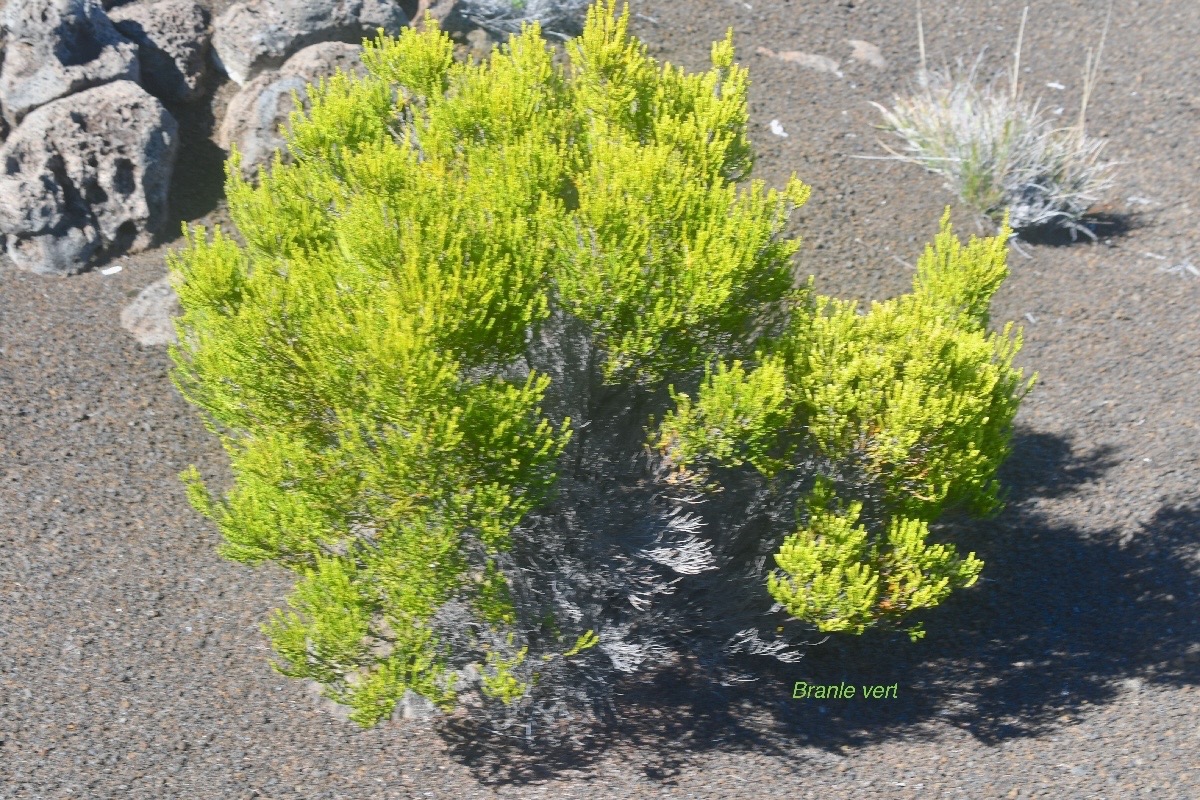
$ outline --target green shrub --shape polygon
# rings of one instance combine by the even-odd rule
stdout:
[[[385,718],[409,689],[497,728],[547,732],[580,709],[607,707],[615,678],[692,652],[718,675],[735,669],[738,651],[794,661],[805,631],[912,625],[910,614],[975,581],[981,562],[928,540],[929,527],[948,506],[991,514],[1001,502],[995,472],[1007,452],[1011,422],[1026,386],[1011,363],[1020,335],[986,332],[989,299],[1005,276],[1005,235],[961,245],[947,223],[921,260],[913,293],[861,310],[791,283],[791,260],[800,242],[780,237],[792,209],[806,201],[809,189],[794,177],[778,192],[755,180],[736,190],[754,160],[745,132],[747,75],[733,60],[732,31],[712,48],[713,70],[697,76],[654,64],[612,4],[592,8],[567,70],[556,68],[535,24],[481,65],[459,65],[438,26],[367,43],[363,80],[340,74],[314,90],[311,113],[294,117],[288,141],[295,158],[245,182],[234,153],[227,171],[229,208],[243,241],[198,230],[171,263],[182,306],[172,379],[226,446],[237,483],[222,501],[213,500],[194,466],[183,474],[192,503],[220,526],[226,557],[251,564],[274,561],[299,575],[294,594],[266,626],[283,674],[317,680],[365,726]]]

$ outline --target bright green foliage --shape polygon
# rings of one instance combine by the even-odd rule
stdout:
[[[927,545],[928,524],[920,520],[893,518],[885,536],[873,541],[865,527],[857,524],[863,504],[853,503],[841,514],[828,508],[836,499],[829,481],[821,479],[810,496],[808,525],[786,539],[775,559],[781,571],[768,577],[768,590],[794,617],[812,622],[822,631],[851,631],[858,634],[884,617],[898,618],[917,609],[937,605],[955,588],[973,585],[983,565],[973,554],[964,559],[956,559],[954,547],[947,545]]]
[[[670,371],[680,372],[702,366],[710,354],[745,347],[753,321],[792,287],[790,260],[800,242],[774,240],[792,209],[806,202],[810,190],[793,176],[782,193],[772,189],[764,195],[762,181],[755,181],[739,197],[733,184],[753,163],[745,134],[747,72],[733,65],[732,34],[712,48],[713,71],[701,76],[688,76],[666,64],[657,74],[641,43],[626,40],[627,18],[594,15],[571,57],[584,70],[574,85],[580,105],[588,110],[592,141],[588,165],[580,169],[574,184],[579,209],[559,243],[565,256],[557,276],[563,304],[571,313],[589,323],[607,354],[604,375],[612,381],[633,378],[653,384]]]
[[[486,696],[510,703],[524,695],[530,687],[518,680],[513,673],[513,668],[521,664],[525,659],[528,648],[524,646],[513,658],[506,659],[494,651],[487,653],[485,672],[482,677],[482,687]]]
[[[769,478],[797,472],[810,454],[862,472],[865,497],[886,510],[888,524],[858,524],[860,504],[837,510],[834,484],[819,478],[800,528],[784,541],[767,590],[793,614],[826,630],[855,630],[935,604],[978,574],[979,562],[925,542],[929,524],[952,503],[989,513],[1000,503],[995,471],[1005,454],[1021,376],[1010,366],[1020,338],[986,333],[988,300],[1005,275],[1003,238],[959,244],[947,226],[921,261],[914,294],[872,306],[868,313],[792,285],[791,260],[800,242],[779,235],[809,190],[793,176],[781,192],[754,181],[735,189],[754,161],[746,134],[748,75],[733,63],[732,33],[712,48],[713,70],[694,76],[649,58],[611,2],[591,8],[583,35],[570,46],[571,69],[556,67],[535,23],[480,65],[454,63],[451,40],[427,17],[427,30],[365,43],[366,78],[338,74],[312,90],[311,112],[294,116],[287,142],[294,158],[245,181],[234,153],[227,170],[229,208],[241,239],[197,230],[171,262],[182,307],[172,378],[226,447],[237,483],[222,501],[212,498],[194,467],[183,473],[191,503],[219,526],[225,556],[251,564],[273,560],[300,576],[289,606],[265,626],[286,675],[316,679],[365,726],[384,718],[410,688],[444,706],[454,703],[464,666],[476,665],[486,697],[515,704],[560,664],[593,663],[605,648],[594,624],[521,603],[512,559],[522,522],[555,501],[575,423],[542,413],[552,378],[531,367],[528,348],[555,313],[584,324],[598,374],[612,384],[658,388],[669,380],[700,387],[695,399],[672,389],[673,407],[654,436],[677,467],[748,464]],[[449,638],[437,619],[449,609],[470,616]]]
[[[515,620],[511,601],[511,597],[504,574],[497,568],[493,562],[489,562],[480,581],[480,585],[476,605],[483,618],[492,623],[505,623],[512,624]]]
[[[962,250],[944,218],[940,236],[921,260],[912,294],[875,304],[863,315],[853,303],[817,298],[806,312],[797,313],[790,338],[783,341],[800,401],[798,411],[816,448],[835,461],[856,454],[865,460],[867,471],[884,481],[886,506],[897,514],[933,521],[947,505],[961,503],[976,514],[988,514],[1000,508],[999,486],[994,473],[1007,455],[1011,424],[1024,390],[1020,372],[1011,366],[1022,340],[1007,325],[1000,335],[984,331],[990,293],[1005,273],[1002,250],[997,264],[995,240],[974,241]]]
[[[729,467],[750,463],[767,477],[772,477],[787,464],[786,459],[771,455],[786,448],[787,426],[794,414],[795,405],[782,361],[779,357],[769,357],[748,374],[741,361],[736,360],[729,366],[721,363],[706,372],[704,389],[694,405],[689,395],[671,392],[676,408],[663,426],[664,442],[670,440],[669,448],[678,464],[686,464],[705,456]]]
[[[569,658],[593,647],[599,643],[599,639],[594,631],[589,630],[580,636],[573,647],[563,653],[563,656]]]
[[[859,634],[871,623],[879,592],[879,576],[870,563],[874,554],[867,529],[856,525],[862,506],[853,502],[843,515],[831,512],[826,509],[833,496],[827,483],[821,481],[809,499],[810,517],[808,527],[786,540],[776,560],[787,577],[772,573],[768,580],[768,590],[793,616],[815,622],[822,631],[850,630]]]
[[[987,327],[989,320],[988,311],[991,299],[1007,275],[1007,238],[1011,232],[1005,224],[999,235],[980,239],[973,237],[965,248],[951,230],[948,208],[941,222],[941,228],[933,243],[928,245],[918,262],[914,290],[924,303],[941,306],[945,313],[952,315],[964,326],[974,325],[981,330]]]
[[[1011,425],[1021,397],[1031,386],[1011,364],[1021,342],[1008,325],[1000,335],[985,331],[991,296],[1007,274],[1004,243],[1009,233],[960,245],[946,216],[936,239],[920,260],[912,294],[875,304],[863,315],[854,303],[809,294],[799,303],[790,328],[757,367],[747,371],[739,361],[708,374],[696,400],[676,395],[677,410],[665,418],[657,441],[681,467],[708,460],[728,467],[749,462],[770,479],[798,452],[810,449],[831,464],[852,464],[862,472],[862,489],[877,495],[888,525],[873,531],[856,524],[863,504],[850,503],[844,514],[827,510],[833,487],[820,479],[809,500],[810,518],[806,526],[786,539],[776,559],[782,573],[770,577],[769,592],[795,616],[825,629],[862,631],[869,625],[939,603],[954,588],[972,585],[982,565],[973,555],[958,561],[953,546],[925,545],[928,527],[948,506],[959,505],[980,516],[996,512],[1002,503],[996,471],[1008,453]]]

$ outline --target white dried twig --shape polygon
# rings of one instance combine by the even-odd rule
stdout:
[[[628,626],[615,626],[606,629],[600,636],[599,649],[607,655],[617,671],[627,673],[634,671],[643,663],[660,659],[666,656],[668,652],[666,648],[656,642],[650,641],[632,642],[626,638],[630,632]]]
[[[1200,269],[1188,259],[1178,264],[1168,267],[1161,268],[1161,271],[1170,274],[1177,274],[1181,275],[1188,273],[1194,276],[1200,276]]]
[[[751,628],[740,631],[732,637],[725,647],[730,654],[742,653],[771,656],[784,663],[794,663],[801,660],[802,655],[794,650],[794,645],[789,641],[778,639],[771,641],[763,640],[756,629]]]
[[[690,537],[688,539],[673,546],[656,548],[644,551],[645,557],[682,575],[692,575],[718,568],[712,556],[710,543]]]

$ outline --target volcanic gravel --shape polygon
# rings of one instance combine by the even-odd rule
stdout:
[[[767,669],[761,682],[728,689],[706,686],[678,670],[626,688],[623,722],[574,751],[523,751],[441,734],[429,723],[391,721],[365,733],[314,701],[306,685],[274,674],[259,624],[286,599],[291,575],[271,566],[253,569],[218,557],[219,532],[188,505],[177,473],[193,462],[219,488],[231,483],[225,452],[169,381],[165,347],[141,347],[118,324],[121,307],[164,272],[164,248],[119,260],[121,272],[49,279],[0,265],[0,798],[737,798],[1200,798],[1200,614],[1200,277],[1186,267],[1200,264],[1200,6],[1192,0],[1117,1],[1088,120],[1121,167],[1100,241],[1024,243],[1010,254],[1011,276],[996,298],[992,319],[1024,325],[1021,364],[1041,377],[1019,414],[1013,456],[1003,471],[1011,502],[996,520],[954,522],[954,537],[986,561],[984,580],[927,616],[928,638],[918,643],[882,636],[829,640],[798,665]],[[777,187],[794,171],[813,187],[813,198],[791,221],[805,237],[797,268],[825,293],[871,300],[908,290],[914,262],[948,202],[960,233],[975,231],[975,218],[934,177],[911,165],[854,157],[879,154],[876,109],[910,84],[918,63],[914,5],[887,0],[636,0],[631,28],[656,57],[695,70],[706,68],[710,45],[733,26],[739,61],[751,70],[750,130],[760,158],[754,175]],[[1022,77],[1027,91],[1074,118],[1086,49],[1097,43],[1105,4],[1091,0],[1046,0],[1031,7]],[[931,60],[971,59],[986,45],[983,74],[1004,69],[1015,42],[1021,2],[924,0],[924,23]],[[791,685],[796,682],[898,685],[896,700],[792,700]],[[208,223],[225,215],[200,181],[175,191],[176,216]],[[821,72],[757,50],[827,55],[841,74]],[[883,68],[851,59],[852,39],[876,44],[888,63]]]

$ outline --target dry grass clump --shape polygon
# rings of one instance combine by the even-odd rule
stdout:
[[[544,35],[567,40],[580,31],[590,0],[463,0],[461,6],[464,17],[483,28],[502,36],[520,33],[522,24],[539,20]]]
[[[908,97],[897,97],[891,110],[877,104],[887,128],[906,143],[900,152],[883,145],[897,159],[915,163],[944,176],[963,200],[998,222],[1007,214],[1011,228],[1019,232],[1057,227],[1096,238],[1085,222],[1088,211],[1112,184],[1113,163],[1100,160],[1104,143],[1086,135],[1087,102],[1095,83],[1104,33],[1095,54],[1088,52],[1080,114],[1075,124],[1064,127],[1037,102],[1022,98],[1019,71],[1026,7],[1007,88],[995,80],[982,84],[977,79],[979,60],[970,68],[926,69],[923,32],[918,10],[921,56],[918,89]]]

